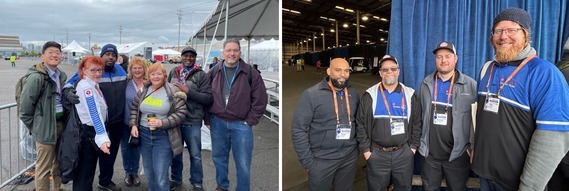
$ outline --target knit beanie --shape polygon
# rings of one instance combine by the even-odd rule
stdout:
[[[521,27],[525,29],[530,30],[531,18],[528,12],[522,9],[518,8],[509,8],[500,12],[495,18],[493,24],[492,30],[494,30],[495,26],[501,21],[506,20],[512,21],[518,23]]]
[[[107,52],[112,52],[116,55],[114,56],[118,56],[118,52],[116,46],[112,44],[106,44],[101,50],[100,57],[101,57]]]

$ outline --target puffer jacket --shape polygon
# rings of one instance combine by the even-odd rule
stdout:
[[[173,157],[183,152],[182,140],[180,126],[185,119],[185,117],[188,111],[186,105],[186,101],[187,97],[186,94],[173,85],[169,83],[165,83],[164,86],[169,101],[171,105],[167,118],[161,119],[162,123],[162,126],[156,128],[162,128],[167,129],[169,139],[173,153]],[[131,111],[129,127],[136,126],[138,127],[140,122],[140,113],[139,107],[141,100],[146,96],[149,89],[151,87],[150,84],[145,84],[143,90],[139,93],[137,95],[134,100]]]
[[[22,89],[20,100],[19,115],[20,118],[27,127],[31,129],[32,135],[35,141],[44,144],[50,144],[55,145],[58,139],[56,129],[56,105],[57,83],[49,77],[48,68],[42,64],[44,63],[39,63],[28,69],[28,73],[32,73],[28,77]],[[59,79],[60,84],[64,84],[67,79],[67,75],[58,68],[60,75]],[[46,83],[43,95],[41,92],[43,82]],[[34,103],[30,100],[37,100],[37,103]],[[44,78],[48,78],[47,82]]]

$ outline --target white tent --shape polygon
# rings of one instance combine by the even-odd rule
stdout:
[[[252,51],[259,50],[279,50],[279,41],[273,39],[269,40],[263,41],[259,43],[252,46],[251,46],[250,50]]]
[[[181,54],[180,52],[170,49],[160,49],[152,51],[152,55],[175,55],[180,56]]]
[[[74,52],[87,53],[88,51],[88,50],[82,47],[74,40],[69,44],[69,45],[62,49],[65,52]]]
[[[144,54],[144,48],[147,43],[148,42],[140,42],[138,43],[119,44],[115,45],[117,46],[117,50],[119,54],[126,54],[130,55],[139,54]]]

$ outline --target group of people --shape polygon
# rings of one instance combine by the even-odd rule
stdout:
[[[267,96],[263,80],[258,72],[240,58],[241,50],[239,41],[232,39],[223,42],[223,60],[207,74],[195,63],[197,52],[191,46],[182,50],[182,64],[168,72],[160,62],[147,66],[145,58],[135,56],[129,61],[127,56],[118,55],[116,45],[108,44],[103,47],[99,56],[86,56],[80,62],[77,73],[70,79],[58,67],[62,58],[60,44],[50,41],[44,44],[41,56],[42,61],[28,70],[29,75],[22,89],[19,117],[30,130],[36,142],[37,153],[35,191],[60,190],[62,184],[73,180],[73,190],[92,190],[97,163],[100,171],[97,187],[102,190],[123,190],[112,181],[115,160],[120,147],[125,175],[124,181],[127,186],[139,186],[141,182],[138,173],[141,158],[149,190],[173,190],[183,183],[183,143],[187,145],[190,156],[190,183],[194,190],[204,190],[201,151],[201,134],[202,120],[210,128],[212,141],[212,158],[216,168],[216,190],[229,190],[228,166],[229,152],[233,152],[237,173],[237,190],[250,190],[250,174],[253,146],[253,126],[257,125],[266,108]],[[124,62],[117,63],[117,57]]]
[[[399,82],[400,64],[394,56],[386,55],[379,61],[381,81],[370,88],[360,97],[357,90],[348,83],[350,74],[348,62],[341,58],[333,59],[327,71],[328,77],[303,92],[293,117],[291,131],[292,141],[300,162],[307,171],[309,190],[352,190],[358,158],[361,154],[367,162],[366,169],[368,190],[386,190],[391,184],[395,190],[411,190],[414,159],[417,150],[421,156],[421,177],[423,190],[439,190],[443,177],[449,190],[465,190],[470,170],[479,176],[481,190],[544,190],[569,148],[569,87],[561,72],[552,64],[536,56],[536,51],[531,45],[530,14],[520,8],[509,8],[502,11],[495,17],[489,37],[495,52],[494,59],[484,65],[479,79],[475,80],[456,69],[458,58],[455,46],[447,41],[440,42],[433,51],[437,71],[425,77],[417,91]]]

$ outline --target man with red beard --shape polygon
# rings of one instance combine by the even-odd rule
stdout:
[[[304,91],[300,98],[292,120],[292,141],[300,162],[307,171],[309,190],[352,190],[357,164],[358,156],[355,127],[355,116],[359,100],[357,90],[349,85],[350,68],[348,62],[341,58],[335,58],[331,62],[327,72],[329,76],[325,78],[320,82]]]
[[[536,50],[530,46],[530,29],[531,19],[529,13],[519,8],[508,8],[499,13],[494,19],[490,41],[497,53],[478,83],[478,105],[476,123],[477,124],[473,154],[472,168],[480,177],[480,184],[481,190],[544,190],[547,182],[551,177],[555,169],[569,149],[569,92],[566,81],[555,65],[547,61],[536,57]]]
[[[367,178],[368,190],[386,190],[391,180],[394,185],[394,190],[411,190],[412,184],[412,175],[413,171],[414,155],[420,144],[419,140],[421,136],[421,111],[419,103],[413,89],[397,81],[400,73],[399,65],[395,57],[391,55],[385,55],[379,62],[382,81],[366,90],[366,93],[362,96],[360,104],[358,108],[356,117],[357,129],[357,139],[359,143],[359,148],[367,162]]]

